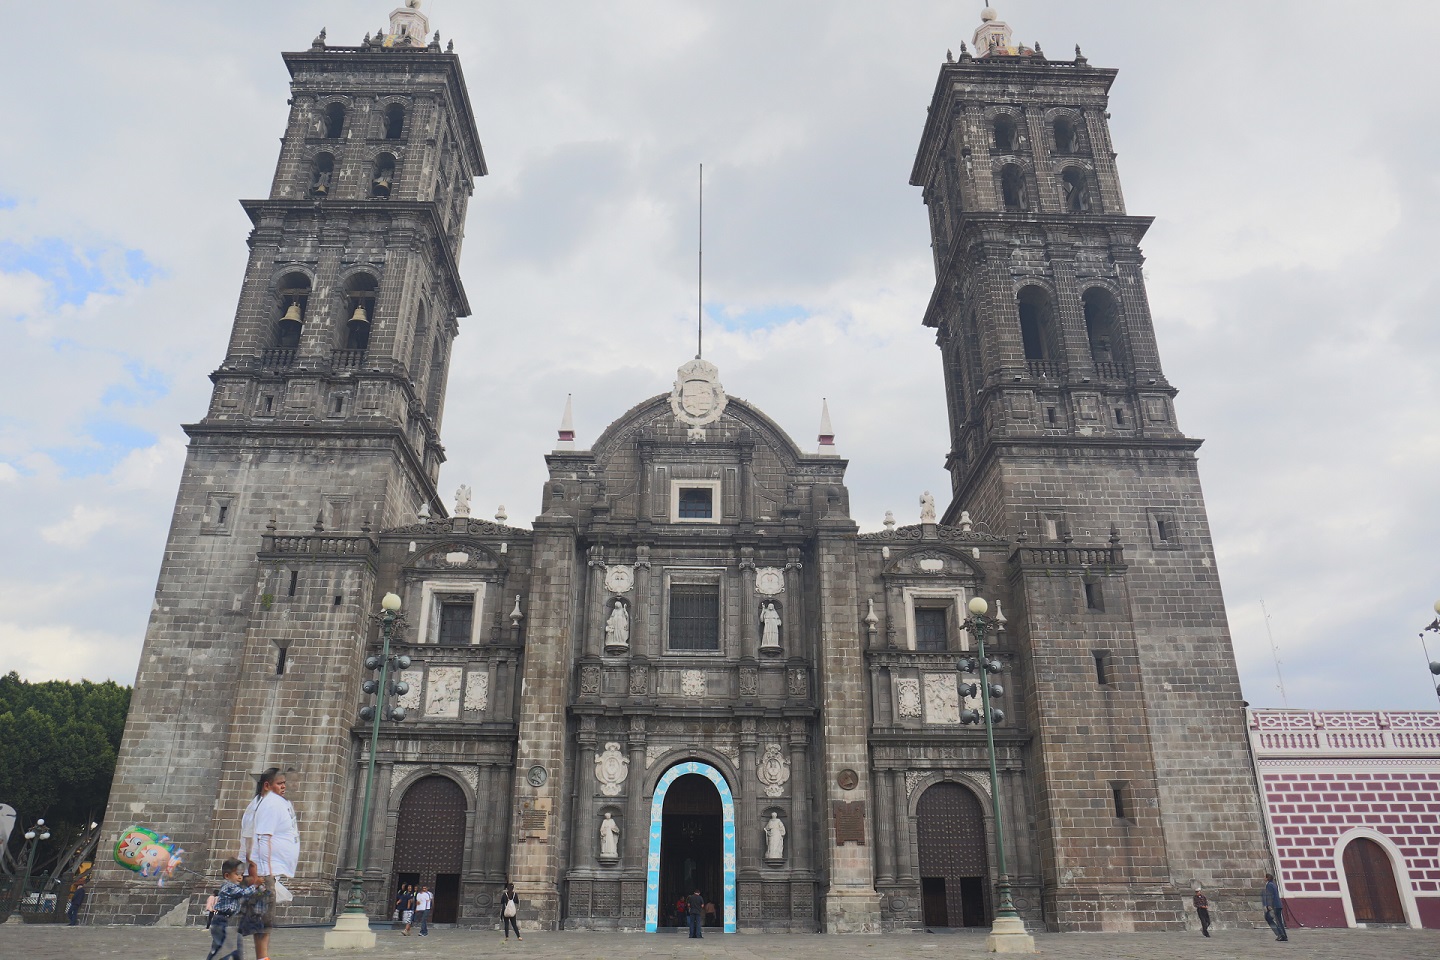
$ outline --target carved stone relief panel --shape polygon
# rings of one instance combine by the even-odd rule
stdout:
[[[783,794],[791,774],[789,762],[779,744],[767,744],[757,768],[757,776],[767,797],[778,797]]]
[[[698,669],[687,669],[681,671],[681,693],[686,697],[697,698],[706,696],[707,684],[705,673]]]
[[[900,718],[917,719],[922,716],[922,705],[920,687],[920,680],[913,678],[902,678],[896,680],[896,706],[897,714]]]
[[[458,717],[460,702],[462,668],[453,666],[438,666],[429,668],[428,673],[425,706],[424,712],[427,717],[452,718]]]
[[[960,720],[959,694],[956,677],[952,672],[942,674],[925,674],[924,679],[925,703],[925,722],[931,724],[958,724]]]
[[[418,711],[421,703],[421,690],[424,679],[424,670],[407,670],[400,673],[399,679],[407,683],[409,688],[406,694],[395,699],[395,705],[402,707],[409,711]]]
[[[613,797],[621,794],[628,773],[629,759],[622,754],[620,742],[610,741],[605,744],[603,751],[595,757],[595,776],[600,785],[600,790],[603,795]]]
[[[467,671],[464,696],[464,709],[468,711],[484,711],[488,705],[488,688],[489,680],[488,671],[481,669]]]
[[[804,668],[790,669],[788,676],[788,695],[793,698],[804,698],[808,696],[808,674]]]
[[[739,695],[743,697],[753,697],[758,695],[758,668],[751,666],[740,666],[739,671]]]
[[[580,671],[579,692],[583,695],[594,695],[600,693],[601,670],[599,664],[583,664]]]

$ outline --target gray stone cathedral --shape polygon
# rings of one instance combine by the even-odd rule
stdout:
[[[522,927],[651,930],[676,924],[675,900],[699,886],[725,931],[872,932],[990,923],[1003,839],[1017,909],[1037,929],[1126,931],[1182,928],[1191,884],[1202,882],[1224,917],[1251,895],[1268,859],[1247,752],[1240,691],[1197,469],[1198,441],[1181,433],[1151,327],[1139,243],[1151,219],[1126,214],[1105,112],[1115,71],[1021,47],[988,8],[969,48],[941,65],[911,178],[929,210],[937,282],[922,322],[935,331],[948,400],[950,504],[923,504],[919,522],[862,533],[849,515],[845,468],[828,435],[808,452],[757,407],[725,394],[716,366],[698,358],[680,367],[673,393],[641,400],[583,451],[562,429],[531,528],[473,518],[465,487],[451,510],[437,487],[448,363],[468,302],[457,268],[467,202],[486,164],[460,64],[413,1],[365,43],[286,53],[293,99],[269,198],[243,203],[254,225],[237,313],[206,415],[185,427],[190,440],[105,826],[164,829],[208,877],[237,846],[238,819],[262,767],[286,768],[305,850],[284,921],[327,921],[351,889],[370,754],[366,659],[381,652],[380,597],[399,595],[404,721],[381,724],[362,880],[371,917],[386,918],[398,883],[430,884],[438,922],[498,925],[501,885],[517,884]],[[961,723],[972,689],[956,662],[973,647],[964,606],[978,595],[1006,620],[988,650],[1002,665],[1004,717],[995,728],[1002,837],[993,816],[985,727]],[[104,921],[193,921],[210,884],[182,876],[162,889],[102,863],[94,903]]]

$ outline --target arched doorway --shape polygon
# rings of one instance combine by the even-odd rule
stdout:
[[[1346,846],[1343,855],[1343,865],[1356,923],[1406,923],[1405,913],[1389,856],[1382,846],[1372,839],[1362,836],[1353,838]]]
[[[990,922],[988,853],[982,807],[976,795],[956,782],[940,782],[926,789],[917,803],[917,839],[924,923],[928,926],[946,927],[981,926]]]
[[[418,780],[406,792],[401,802],[395,840],[394,875],[392,879],[391,894],[403,884],[427,885],[434,894],[433,923],[453,923],[457,921],[466,825],[467,798],[459,785],[445,776],[431,775]]]
[[[728,933],[735,931],[735,882],[736,860],[734,803],[729,785],[717,769],[701,761],[688,761],[667,769],[658,782],[652,799],[646,898],[646,932],[655,932],[661,924],[674,924],[675,901],[699,888],[707,900],[716,902],[717,912],[714,922]]]

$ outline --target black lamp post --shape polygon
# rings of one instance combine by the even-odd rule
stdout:
[[[998,777],[993,724],[1003,721],[1003,712],[992,706],[992,698],[1003,697],[1003,687],[989,678],[1001,672],[1003,665],[997,660],[987,658],[985,647],[986,632],[1003,633],[1005,622],[998,609],[995,617],[988,616],[988,602],[979,596],[969,599],[967,606],[970,615],[961,625],[975,637],[977,658],[960,658],[957,666],[962,673],[977,673],[978,683],[962,683],[961,697],[975,697],[977,685],[982,701],[982,710],[964,709],[961,713],[961,722],[968,724],[983,722],[985,726],[989,764],[992,810],[995,832],[998,874],[996,895],[997,905],[990,935],[987,939],[987,951],[1034,953],[1034,938],[1029,935],[1013,903],[1005,854],[1003,817],[998,785]]]
[[[24,868],[18,886],[14,909],[18,912],[23,912],[28,884],[32,872],[39,842],[50,839],[51,833],[45,821],[42,817],[27,831],[23,835],[27,843]],[[42,904],[37,901],[37,911]]]
[[[1430,624],[1424,627],[1420,635],[1422,646],[1425,650],[1427,659],[1429,659],[1428,646],[1425,642],[1424,632],[1434,632],[1440,635],[1440,600],[1436,600],[1434,607],[1436,617]],[[1440,676],[1440,661],[1430,660],[1429,667],[1432,676]],[[1437,684],[1436,691],[1438,697],[1440,697],[1440,684]]]
[[[390,645],[400,619],[401,598],[393,593],[387,593],[382,600],[380,617],[382,645],[381,655],[367,657],[364,666],[368,672],[380,671],[378,679],[365,679],[361,690],[368,695],[378,695],[375,704],[363,706],[359,712],[360,719],[371,724],[368,761],[358,832],[355,864],[348,901],[333,928],[325,934],[325,949],[371,949],[376,945],[375,934],[370,930],[364,902],[364,879],[369,816],[380,728],[382,719],[398,722],[405,720],[406,708],[389,703],[390,696],[402,696],[410,692],[406,681],[389,679],[392,666],[398,671],[410,667],[411,659],[405,655],[392,655]]]

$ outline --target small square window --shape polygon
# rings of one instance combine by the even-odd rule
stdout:
[[[669,649],[683,651],[718,651],[720,647],[719,639],[720,591],[718,584],[671,584],[669,595]]]
[[[1105,612],[1102,584],[1097,580],[1088,580],[1083,583],[1086,610],[1096,612]]]
[[[1111,787],[1114,815],[1118,819],[1127,819],[1129,812],[1128,785],[1124,782],[1111,782]]]
[[[439,630],[437,639],[439,644],[467,644],[471,642],[474,617],[474,602],[472,597],[443,599],[440,604],[440,615]]]
[[[1171,542],[1174,538],[1174,521],[1169,519],[1157,519],[1157,535],[1160,540],[1164,542]]]
[[[916,607],[914,611],[915,631],[915,649],[919,651],[942,652],[948,649],[948,610],[944,608],[926,607]]]
[[[682,519],[713,519],[713,490],[709,488],[692,488],[682,487],[679,491],[677,514]]]
[[[1169,508],[1152,509],[1148,510],[1152,545],[1155,549],[1166,550],[1184,550],[1179,522],[1174,510]]]
[[[227,535],[233,532],[235,509],[234,504],[235,498],[233,494],[224,494],[212,493],[207,496],[207,501],[201,520],[201,532],[214,535]]]

